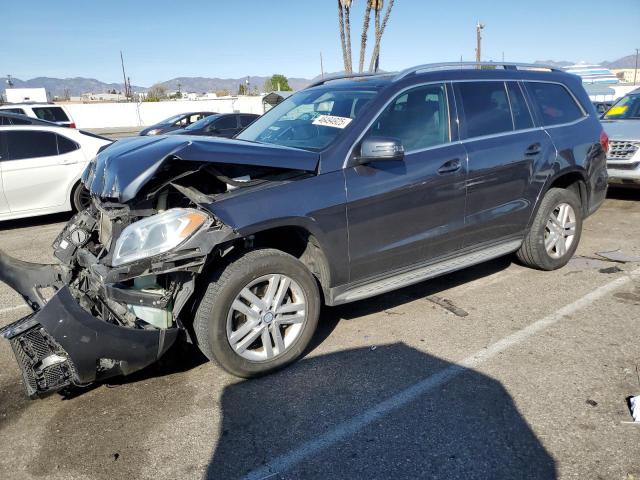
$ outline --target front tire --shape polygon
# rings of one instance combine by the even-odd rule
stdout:
[[[194,320],[194,329],[200,349],[210,360],[214,360],[231,374],[245,378],[267,374],[285,366],[299,358],[305,351],[317,327],[321,300],[316,280],[307,268],[293,256],[274,249],[262,249],[248,252],[216,273],[214,280],[210,283],[201,301]]]
[[[554,270],[562,267],[567,264],[574,254],[578,246],[582,230],[582,208],[580,199],[574,191],[560,188],[552,188],[544,196],[532,225],[520,249],[517,253],[518,258],[524,265],[543,270]]]
[[[72,206],[75,212],[79,212],[84,210],[88,208],[91,204],[91,197],[89,192],[82,182],[78,182],[74,189],[72,193]]]

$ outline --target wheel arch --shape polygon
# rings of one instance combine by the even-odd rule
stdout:
[[[543,198],[550,189],[555,188],[571,189],[577,194],[581,202],[583,218],[587,216],[589,202],[587,186],[587,174],[585,170],[577,166],[567,168],[557,172],[548,179],[544,187],[537,198],[535,206],[528,222],[527,229],[530,228],[536,216]]]

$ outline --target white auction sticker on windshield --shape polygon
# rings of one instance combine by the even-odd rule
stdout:
[[[316,117],[312,123],[315,125],[325,126],[343,129],[351,123],[352,119],[347,117],[334,116],[330,115],[320,115]]]

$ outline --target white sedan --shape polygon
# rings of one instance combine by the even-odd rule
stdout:
[[[81,209],[87,207],[88,195],[79,180],[86,166],[102,146],[109,144],[111,140],[71,128],[43,125],[15,125],[11,126],[0,126],[0,221]]]

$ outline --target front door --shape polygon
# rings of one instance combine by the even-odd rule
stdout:
[[[28,211],[51,208],[63,205],[68,199],[70,183],[80,172],[83,167],[84,156],[75,142],[49,131],[23,130],[10,130],[5,133],[7,142],[7,160],[2,162],[2,182],[6,199],[12,212]]]
[[[464,226],[465,196],[465,183],[467,171],[466,152],[460,143],[451,141],[451,124],[445,84],[428,84],[399,94],[379,116],[364,137],[394,137],[401,141],[405,150],[404,161],[373,162],[367,165],[349,166],[345,169],[351,281],[355,282],[445,256],[459,249],[462,243],[461,233]]]
[[[10,211],[4,192],[2,181],[2,168],[3,162],[7,157],[6,151],[6,147],[5,134],[2,132],[0,132],[0,215],[8,213]]]

